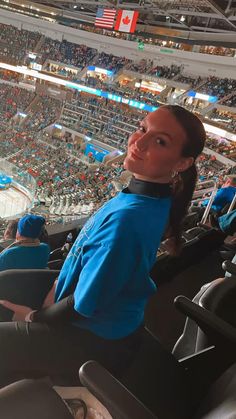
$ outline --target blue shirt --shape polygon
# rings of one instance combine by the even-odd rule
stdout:
[[[213,201],[212,207],[211,207],[214,211],[218,212],[222,210],[224,207],[226,205],[232,202],[233,199],[236,192],[236,187],[231,186],[227,186],[229,187],[220,188],[217,192]],[[202,206],[207,206],[209,199],[203,201]]]
[[[43,269],[47,267],[49,257],[50,249],[48,245],[41,242],[39,246],[28,246],[18,245],[2,251],[0,254],[0,271],[11,269]]]
[[[149,276],[150,271],[156,260],[156,254],[168,220],[171,198],[154,198],[146,196],[122,192],[109,201],[90,218],[81,231],[68,256],[62,268],[58,281],[55,297],[57,301],[73,293],[75,302],[74,309],[84,317],[76,322],[77,326],[90,330],[95,334],[107,339],[117,339],[127,336],[137,329],[143,321],[145,307],[148,299],[156,290],[156,286]]]

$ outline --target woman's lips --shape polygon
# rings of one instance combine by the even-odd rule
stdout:
[[[130,154],[133,159],[138,160],[143,160],[140,156],[133,151],[131,151]]]

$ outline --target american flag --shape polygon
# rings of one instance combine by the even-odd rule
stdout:
[[[116,13],[116,9],[98,8],[95,21],[95,26],[103,27],[104,28],[108,28],[112,29],[114,25],[114,21]]]

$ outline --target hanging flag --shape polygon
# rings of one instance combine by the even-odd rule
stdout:
[[[111,9],[103,8],[99,7],[97,11],[96,17],[95,20],[95,26],[101,27],[109,29],[112,29],[114,25],[114,21],[116,13],[116,11],[115,9]]]
[[[136,30],[135,29],[139,13],[140,12],[135,11],[125,10],[119,10],[118,13],[116,23],[114,29],[118,31],[132,33]]]

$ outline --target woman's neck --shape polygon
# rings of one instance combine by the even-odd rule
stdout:
[[[144,195],[146,196],[160,198],[165,198],[171,196],[171,187],[169,183],[164,183],[150,182],[145,180],[139,179],[138,179],[133,176],[128,186],[127,191],[129,193]]]

